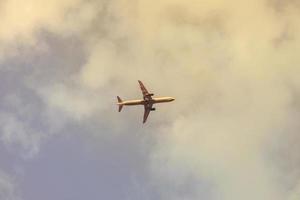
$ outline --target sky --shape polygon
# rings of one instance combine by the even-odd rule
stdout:
[[[142,0],[54,0],[50,1],[34,0],[0,0],[0,200],[79,200],[84,199],[141,200],[298,200],[300,196],[300,124],[300,56],[300,3],[294,0],[209,0],[162,0],[158,1]],[[168,104],[155,106],[157,111],[151,113],[146,124],[142,124],[143,107],[124,107],[121,113],[117,113],[116,96],[126,99],[142,98],[137,80],[142,80],[147,88],[157,96],[172,96],[177,100]]]

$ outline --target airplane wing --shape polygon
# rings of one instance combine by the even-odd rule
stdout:
[[[139,80],[138,81],[140,86],[141,92],[142,90],[143,98],[146,99],[152,99],[152,97],[150,97],[154,94],[149,93],[142,82]]]
[[[145,123],[148,117],[152,107],[152,104],[149,105],[151,106],[146,106],[145,104],[144,108],[144,112],[143,123]]]

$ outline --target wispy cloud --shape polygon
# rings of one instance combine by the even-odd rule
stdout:
[[[17,195],[16,188],[14,181],[11,177],[1,171],[0,172],[0,198],[4,200],[20,200],[21,198]]]

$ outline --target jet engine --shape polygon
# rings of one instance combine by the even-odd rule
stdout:
[[[157,109],[155,108],[151,108],[151,111],[155,111]]]

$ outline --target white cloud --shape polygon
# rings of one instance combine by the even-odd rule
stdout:
[[[111,46],[105,46],[106,51],[92,51],[93,65],[84,66],[82,72],[85,82],[89,82],[91,88],[106,85],[113,78],[121,83],[143,78],[154,81],[152,87],[167,92],[172,92],[177,99],[173,115],[174,124],[166,130],[164,134],[159,134],[158,140],[164,135],[164,139],[158,146],[153,161],[153,174],[158,176],[157,181],[161,181],[165,178],[180,182],[181,178],[174,178],[179,171],[172,174],[158,172],[169,164],[168,169],[182,165],[186,173],[192,173],[200,179],[204,176],[215,184],[216,199],[286,199],[287,186],[283,185],[276,181],[277,171],[272,166],[273,162],[267,158],[267,152],[273,147],[266,147],[268,139],[288,123],[293,93],[289,85],[299,88],[298,78],[294,76],[300,72],[297,50],[299,44],[297,23],[289,18],[294,15],[295,9],[290,9],[281,15],[259,0],[249,3],[234,1],[227,2],[221,1],[206,2],[204,5],[194,1],[183,2],[163,1],[153,5],[148,1],[139,1],[139,4],[131,4],[125,0],[123,4],[116,9],[117,16],[122,16],[127,28],[119,34],[119,38],[126,37],[128,46],[125,52],[117,50],[118,42],[114,40]],[[292,41],[282,39],[279,48],[274,42],[284,33],[287,23],[293,30],[290,34],[295,35]],[[118,63],[124,62],[126,67],[120,68]],[[124,83],[124,89],[127,93],[127,87],[132,85]],[[160,163],[160,159],[168,161],[164,164]],[[126,62],[130,58],[130,63]]]
[[[78,121],[88,119],[99,114],[114,120],[113,115],[106,115],[114,93],[132,96],[139,94],[133,91],[138,78],[147,81],[154,92],[175,96],[176,100],[171,110],[165,109],[163,115],[174,123],[156,131],[164,133],[157,136],[158,144],[151,160],[154,179],[163,185],[164,181],[170,179],[176,182],[183,182],[183,176],[175,177],[178,173],[191,174],[199,179],[211,180],[214,186],[215,199],[225,200],[248,199],[273,199],[283,200],[289,197],[288,187],[276,181],[277,173],[289,174],[288,171],[277,171],[267,153],[273,147],[266,147],[268,139],[280,134],[276,130],[285,128],[290,119],[292,107],[294,89],[299,90],[300,86],[298,75],[300,71],[299,62],[300,31],[298,10],[288,3],[283,12],[277,12],[265,1],[227,1],[217,0],[201,2],[195,1],[164,0],[157,2],[142,0],[133,2],[124,0],[103,4],[85,4],[79,1],[67,1],[45,3],[31,1],[23,12],[15,12],[2,18],[5,30],[0,33],[0,40],[11,41],[19,34],[24,38],[31,38],[37,27],[43,27],[63,37],[76,33],[85,43],[84,49],[88,52],[87,61],[76,76],[66,77],[65,82],[46,88],[36,88],[50,108],[55,108]],[[15,137],[23,138],[24,132],[15,131],[26,129],[13,116],[1,119],[6,126],[2,139],[9,143]],[[69,20],[73,15],[68,15],[68,11],[73,9],[79,12],[77,20]],[[17,1],[6,2],[5,10],[13,10]],[[174,173],[161,173],[163,168],[169,169],[174,166]],[[26,12],[30,14],[25,24],[18,23],[26,16]],[[105,9],[106,16],[97,17],[97,13]],[[25,146],[36,140],[30,139],[21,143]],[[100,25],[95,25],[97,21],[101,21]],[[97,9],[92,5],[100,5]],[[31,14],[30,9],[36,11]],[[200,194],[195,199],[201,198]]]
[[[24,121],[22,121],[12,114],[6,113],[2,113],[0,116],[1,131],[0,138],[3,143],[7,147],[11,149],[19,149],[20,146],[21,148],[21,154],[25,157],[31,157],[37,153],[38,153],[41,138],[43,138],[43,134],[38,132],[32,128]]]
[[[20,200],[20,198],[16,193],[16,187],[13,179],[6,174],[1,171],[0,172],[0,199],[5,200]]]
[[[10,0],[8,1],[2,1],[0,8],[0,59],[2,60],[8,57],[17,56],[19,52],[18,51],[19,46],[28,46],[39,48],[40,44],[38,40],[40,31],[45,30],[54,33],[58,33],[64,37],[79,34],[86,29],[88,24],[90,24],[101,8],[92,4],[88,1],[76,0],[64,0],[60,1],[56,0],[46,2],[42,0],[31,0],[27,1],[15,0]]]
[[[295,188],[294,186],[294,188],[290,193],[290,198],[289,196],[288,200],[297,200],[299,198],[300,194],[300,187],[298,183]]]
[[[73,118],[79,120],[90,117],[92,112],[93,113],[103,109],[103,105],[99,104],[99,97],[95,93],[87,91],[83,89],[74,87],[69,87],[62,85],[58,85],[48,88],[43,88],[40,92],[44,99],[48,104],[50,109],[63,110],[68,117]]]

